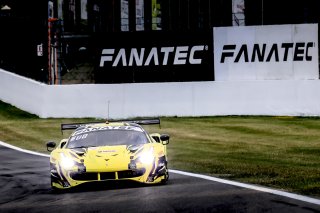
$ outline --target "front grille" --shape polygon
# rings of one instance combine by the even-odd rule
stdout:
[[[98,180],[98,174],[96,173],[84,173],[72,172],[71,174],[70,172],[70,177],[74,180],[80,180],[84,181],[91,180]]]
[[[104,173],[100,173],[100,179],[103,180],[112,180],[116,179],[115,174],[115,172],[102,172]]]
[[[145,169],[140,169],[138,170],[128,170],[116,172],[101,172],[100,174],[100,180],[116,180],[116,173],[118,173],[118,179],[122,179],[131,178],[142,176],[145,172]],[[99,173],[89,172],[80,173],[78,172],[72,172],[71,171],[70,176],[73,180],[84,181],[97,181],[98,180]]]
[[[130,178],[142,176],[145,172],[145,169],[142,169],[138,170],[133,170],[119,171],[118,173],[118,177],[119,179]]]

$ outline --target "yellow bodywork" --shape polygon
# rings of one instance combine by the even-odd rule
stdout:
[[[148,139],[148,143],[135,145],[121,145],[103,146],[72,148],[74,149],[67,148],[68,139],[64,139],[60,143],[51,153],[50,159],[51,177],[51,187],[60,189],[65,188],[70,188],[84,183],[93,182],[124,180],[130,180],[149,184],[162,183],[167,181],[169,176],[167,166],[167,159],[166,142],[160,140],[160,133],[150,134],[145,132]],[[116,126],[127,126],[130,124],[124,123],[114,123],[110,124],[99,124],[91,125],[91,127]]]

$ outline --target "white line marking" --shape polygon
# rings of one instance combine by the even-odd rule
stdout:
[[[298,200],[314,204],[320,205],[320,200],[318,199],[305,196],[292,193],[285,192],[283,191],[266,188],[259,186],[252,185],[238,182],[232,181],[227,180],[213,177],[204,175],[181,171],[177,170],[170,169],[169,172],[182,175],[194,177],[212,181],[221,183],[240,187],[255,190],[273,194]],[[45,157],[50,157],[50,155],[40,153],[23,149],[0,141],[0,145],[19,151],[30,154]]]
[[[8,144],[1,141],[0,140],[0,145],[4,146],[8,148],[9,148],[22,152],[34,155],[46,157],[50,157],[50,155],[40,153],[32,151],[31,151],[24,149]]]
[[[285,191],[276,190],[248,184],[236,182],[213,177],[199,174],[192,173],[170,169],[169,172],[199,178],[217,182],[226,184],[240,187],[269,193],[298,200],[311,203],[314,204],[320,205],[320,200],[318,199],[300,195],[292,193],[284,192]]]

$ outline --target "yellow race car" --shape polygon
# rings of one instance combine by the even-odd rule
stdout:
[[[61,130],[74,129],[68,139],[64,139],[57,145],[52,141],[47,143],[47,149],[51,152],[50,157],[51,185],[53,189],[64,189],[73,187],[84,183],[95,182],[121,180],[130,180],[148,184],[165,183],[169,178],[166,146],[169,142],[169,135],[156,133],[149,134],[141,125],[156,124],[160,124],[160,119],[145,119],[147,120],[125,121],[119,121],[99,123],[91,123],[61,124]]]

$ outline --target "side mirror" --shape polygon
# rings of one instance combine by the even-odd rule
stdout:
[[[169,144],[169,142],[170,136],[167,134],[162,134],[160,137],[161,140],[163,145],[165,145]]]
[[[56,143],[52,141],[50,141],[46,143],[47,149],[50,153],[56,146]]]

